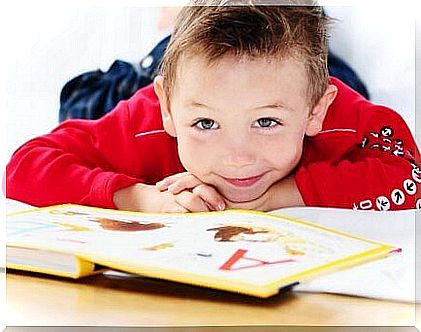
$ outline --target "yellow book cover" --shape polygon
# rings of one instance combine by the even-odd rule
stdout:
[[[6,249],[7,264],[7,268],[48,274],[76,279],[86,276],[92,275],[107,270],[102,266],[80,258],[71,253],[64,253],[40,249],[20,246],[7,246]]]
[[[68,204],[7,214],[7,267],[74,277],[95,273],[97,265],[145,276],[240,293],[264,298],[277,294],[280,290],[324,274],[385,257],[397,248],[390,245],[364,239],[306,222],[268,213],[240,210],[229,210],[221,212],[170,214],[152,214],[104,209]]]

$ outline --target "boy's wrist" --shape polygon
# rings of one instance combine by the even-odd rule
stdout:
[[[155,196],[160,192],[153,186],[140,183],[135,184],[130,186],[119,190],[113,193],[113,201],[116,208],[120,210],[139,211],[148,212],[155,211],[155,212],[160,210],[159,201]]]
[[[268,191],[269,197],[266,211],[268,211],[286,207],[292,207],[303,206],[305,205],[300,192],[296,184],[294,175],[290,175],[274,184]]]

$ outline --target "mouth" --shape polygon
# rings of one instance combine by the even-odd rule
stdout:
[[[229,178],[223,177],[224,180],[236,187],[250,187],[254,185],[256,183],[262,178],[264,174],[259,174],[261,175],[244,178]]]

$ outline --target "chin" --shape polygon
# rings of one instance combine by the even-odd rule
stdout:
[[[254,191],[247,192],[235,191],[237,192],[229,191],[221,191],[221,194],[228,200],[234,203],[244,203],[256,200],[264,194],[265,190],[252,190]]]

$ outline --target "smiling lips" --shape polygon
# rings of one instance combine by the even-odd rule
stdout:
[[[225,180],[231,184],[237,187],[249,187],[253,185],[260,180],[263,176],[263,174],[257,176],[246,178],[226,178],[224,177]]]

